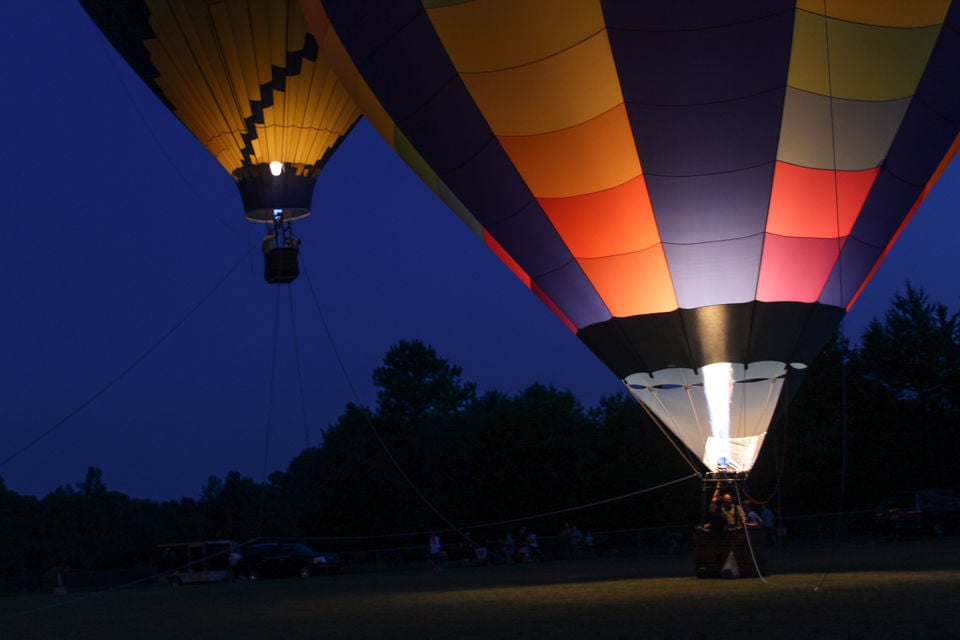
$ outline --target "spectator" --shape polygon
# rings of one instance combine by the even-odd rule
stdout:
[[[751,503],[749,503],[746,510],[746,515],[745,522],[748,527],[760,527],[762,523],[762,516],[756,511],[756,507]]]
[[[444,555],[440,538],[437,533],[431,533],[428,544],[431,563],[433,570],[439,570],[443,569],[444,561]]]
[[[502,550],[505,560],[505,562],[510,563],[515,561],[515,556],[517,549],[515,540],[510,532],[508,531],[504,540]]]
[[[766,543],[769,545],[774,545],[777,541],[775,526],[775,517],[773,512],[769,505],[765,505],[761,512],[761,525],[763,529]]]
[[[518,553],[520,561],[525,562],[532,562],[540,556],[540,551],[536,534],[532,531],[524,527],[521,531],[520,547]]]
[[[578,556],[584,545],[584,537],[582,531],[575,525],[573,525],[571,533],[571,545],[574,558]]]

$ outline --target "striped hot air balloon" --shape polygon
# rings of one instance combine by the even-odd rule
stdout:
[[[323,51],[365,114],[395,150],[517,275],[710,470],[749,471],[783,393],[787,372],[811,363],[957,148],[960,129],[960,6],[947,0],[793,0],[638,2],[622,0],[302,0],[302,7]]]

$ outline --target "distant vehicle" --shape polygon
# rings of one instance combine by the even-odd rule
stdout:
[[[227,540],[164,544],[158,545],[158,570],[160,582],[176,585],[224,581],[233,579],[235,574],[233,565],[239,558],[236,554],[236,542]]]
[[[895,537],[904,534],[931,534],[939,536],[960,531],[960,492],[952,490],[938,489],[922,489],[901,492],[885,497],[876,509],[876,520],[881,533]]]
[[[302,543],[270,542],[255,544],[243,547],[239,550],[240,558],[236,566],[236,574],[253,581],[265,578],[294,577],[306,577],[323,574],[331,574],[339,572],[342,565],[340,557],[336,554],[318,552]]]

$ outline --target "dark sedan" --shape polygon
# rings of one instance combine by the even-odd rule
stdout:
[[[272,542],[249,545],[240,550],[241,557],[235,567],[237,575],[253,581],[265,578],[296,577],[307,577],[315,575],[337,573],[341,567],[340,557],[335,554],[320,553],[301,543]]]

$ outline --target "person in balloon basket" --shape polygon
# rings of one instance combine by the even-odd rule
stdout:
[[[724,518],[721,510],[720,497],[720,485],[718,484],[716,489],[707,508],[707,514],[706,521],[699,529],[708,533],[720,533],[724,531]]]
[[[265,255],[270,253],[274,249],[277,247],[277,243],[276,236],[273,232],[268,232],[261,243],[261,247],[262,251]]]
[[[716,533],[741,529],[746,521],[746,516],[742,507],[734,502],[732,496],[729,492],[725,493],[721,497],[719,484],[714,493],[708,508],[708,521],[703,527],[710,531]]]

